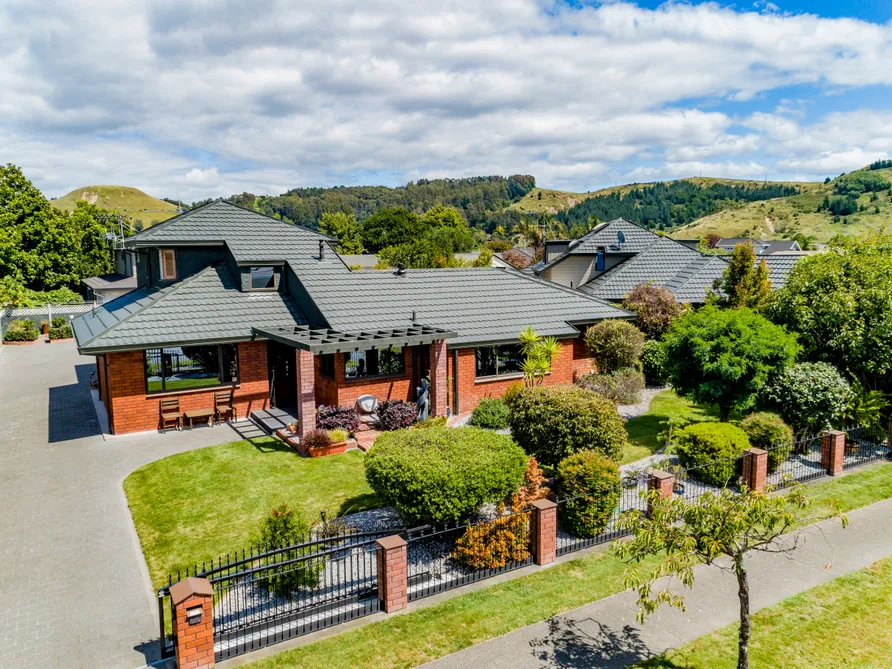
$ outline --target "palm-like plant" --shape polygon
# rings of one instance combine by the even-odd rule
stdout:
[[[530,327],[518,334],[522,352],[526,356],[520,368],[524,375],[525,383],[529,386],[540,384],[551,370],[553,362],[561,350],[562,346],[554,336],[543,338]]]
[[[881,391],[868,389],[859,381],[855,381],[852,385],[850,399],[843,418],[847,426],[862,425],[866,427],[873,427],[880,423],[884,411],[889,405],[889,395]]]

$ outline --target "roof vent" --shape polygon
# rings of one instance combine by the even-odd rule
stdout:
[[[406,265],[401,263],[397,265],[396,275],[401,276],[405,274],[406,270]]]
[[[413,323],[416,322],[416,312],[414,309],[411,313],[411,320]]]
[[[325,241],[320,239],[319,244],[319,259],[322,260],[324,259],[325,255],[324,251],[325,247]]]

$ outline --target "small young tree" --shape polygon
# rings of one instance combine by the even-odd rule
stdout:
[[[695,567],[701,564],[714,565],[737,577],[740,624],[738,639],[738,669],[749,669],[749,641],[751,632],[749,575],[746,566],[746,556],[753,551],[788,554],[795,549],[805,526],[818,519],[816,515],[808,515],[810,501],[802,484],[797,484],[784,496],[745,490],[738,494],[728,489],[705,493],[693,501],[680,497],[662,497],[659,491],[649,492],[650,514],[635,509],[626,513],[618,521],[618,528],[633,533],[633,539],[615,543],[618,555],[631,563],[625,574],[626,586],[636,590],[638,597],[638,618],[641,622],[664,604],[685,610],[684,595],[673,592],[669,586],[654,592],[654,583],[664,576],[675,577],[687,590],[694,586]],[[653,556],[660,557],[657,566],[642,572],[636,565]],[[835,510],[845,528],[848,521]],[[731,559],[730,566],[722,561],[723,557]]]
[[[710,295],[711,300],[723,306],[737,309],[742,308],[757,309],[764,305],[772,291],[772,284],[768,277],[768,269],[764,259],[758,260],[753,246],[749,243],[736,245],[729,260],[729,266],[725,269],[722,279],[716,279],[712,289],[718,292]]]
[[[795,337],[749,309],[729,310],[708,306],[696,312],[690,313],[675,321],[663,339],[666,350],[665,368],[668,377],[677,392],[699,403],[718,404],[721,421],[728,422],[732,408],[744,410],[752,406],[757,392],[765,385],[769,378],[792,363],[799,350]]]

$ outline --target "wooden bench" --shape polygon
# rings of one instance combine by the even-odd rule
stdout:
[[[194,420],[206,420],[209,426],[213,427],[213,421],[215,414],[215,409],[207,408],[209,409],[197,409],[186,411],[184,415],[188,423],[189,429],[192,430]]]
[[[226,416],[230,417],[233,421],[237,421],[237,411],[233,402],[233,390],[215,391],[215,420],[219,422]]]

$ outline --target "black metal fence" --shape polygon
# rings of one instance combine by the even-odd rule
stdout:
[[[605,528],[595,535],[577,536],[565,530],[559,522],[557,541],[557,555],[561,556],[622,537],[626,534],[616,528],[616,524],[621,514],[632,509],[645,509],[643,494],[647,490],[648,484],[646,477],[631,477],[623,480],[617,505],[613,510]],[[585,495],[572,496],[556,500],[559,521],[565,514],[566,510],[574,503],[585,503],[591,501],[591,496]]]
[[[889,457],[888,431],[881,424],[872,426],[859,426],[845,430],[846,438],[843,466],[846,469],[859,466]]]
[[[190,569],[169,578],[170,584],[189,576],[207,578],[213,586],[213,620],[216,660],[221,660],[379,611],[377,576],[376,540],[393,532],[344,533],[324,538],[304,537],[287,546],[268,549],[262,547],[248,549]],[[165,658],[173,653],[176,639],[166,633],[173,616],[168,586],[158,592],[163,652]]]

